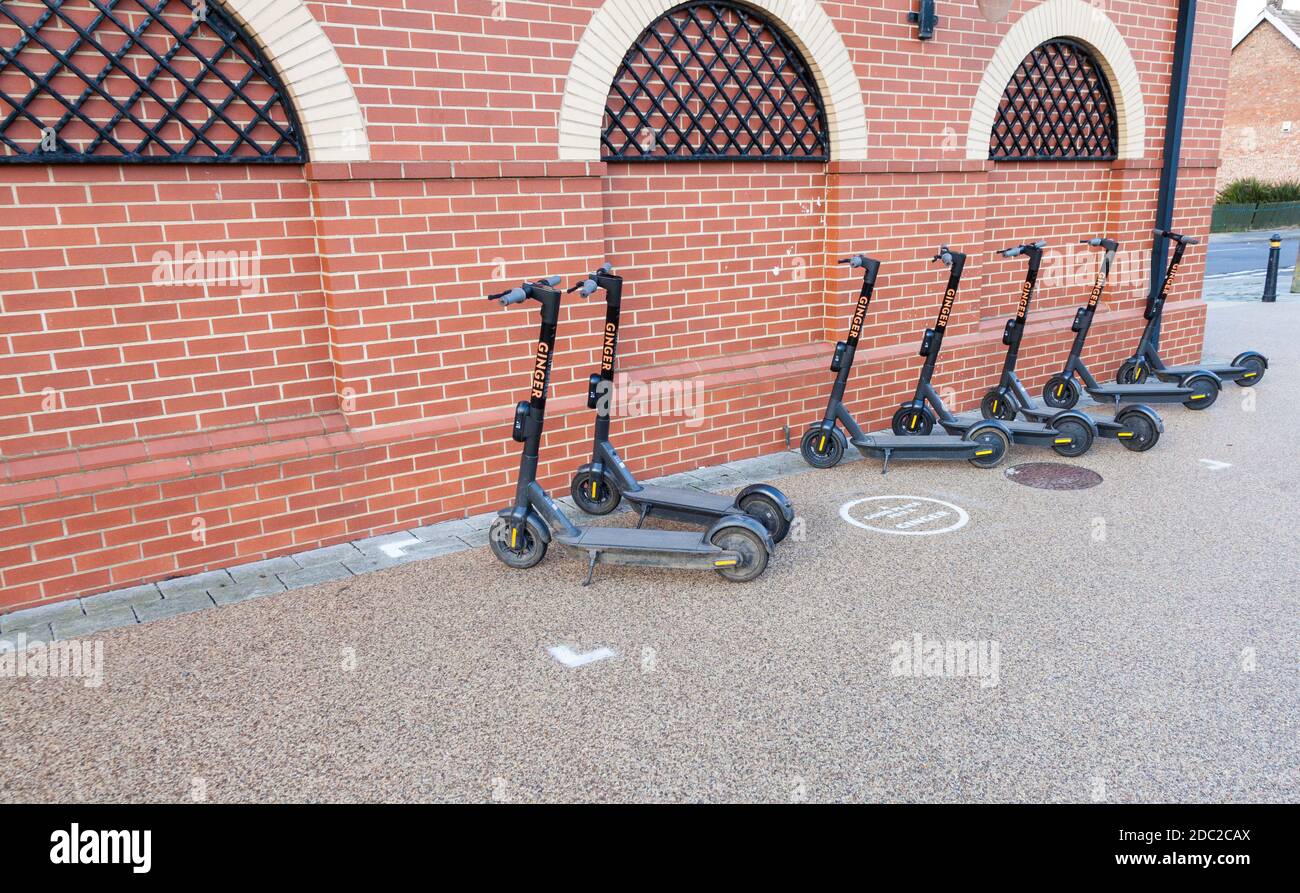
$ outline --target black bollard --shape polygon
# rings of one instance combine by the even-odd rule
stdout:
[[[1280,261],[1281,235],[1276,233],[1271,236],[1264,291],[1262,298],[1262,302],[1275,302],[1277,297],[1277,283]]]

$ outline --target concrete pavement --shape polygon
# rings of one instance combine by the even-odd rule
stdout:
[[[583,562],[553,554],[531,572],[510,571],[481,548],[97,635],[104,645],[103,685],[67,678],[0,678],[1,800],[751,801],[1300,801],[1300,588],[1296,397],[1300,371],[1300,304],[1223,304],[1210,307],[1207,356],[1259,348],[1274,361],[1263,384],[1249,392],[1230,385],[1208,413],[1165,405],[1166,434],[1156,449],[1135,455],[1106,440],[1077,461],[1018,447],[1008,464],[1048,461],[1092,469],[1103,482],[1084,491],[1039,490],[965,464],[895,463],[887,477],[866,460],[778,479],[799,510],[802,540],[783,545],[763,578],[741,586],[704,574],[601,566],[593,586],[582,588]],[[904,666],[919,636],[921,657],[931,644],[973,643],[976,667]],[[579,663],[602,647],[614,654]]]

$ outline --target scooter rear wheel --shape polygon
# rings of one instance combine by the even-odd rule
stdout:
[[[986,469],[996,467],[1004,460],[1010,449],[1011,442],[1003,428],[992,424],[975,424],[964,435],[966,439],[980,445],[979,452],[983,454],[972,456],[968,461],[974,466]]]
[[[739,508],[746,514],[754,518],[764,525],[775,543],[780,542],[789,534],[790,524],[786,519],[781,507],[770,497],[762,493],[752,493],[740,501]]]
[[[738,552],[740,559],[736,565],[715,568],[718,574],[732,582],[748,582],[760,576],[767,567],[769,556],[766,544],[763,539],[752,531],[740,526],[727,526],[715,532],[711,540],[712,544],[721,549]]]
[[[1050,423],[1062,437],[1068,437],[1071,442],[1064,444],[1053,444],[1053,450],[1059,455],[1070,458],[1080,456],[1087,452],[1092,446],[1094,439],[1092,428],[1085,422],[1077,418],[1066,418]]]
[[[1220,391],[1220,386],[1214,379],[1207,375],[1194,375],[1183,381],[1182,385],[1191,389],[1192,393],[1182,404],[1189,409],[1196,410],[1206,410],[1215,403]]]
[[[841,461],[845,450],[844,436],[837,428],[827,433],[819,425],[807,430],[801,442],[800,452],[806,463],[815,468],[824,469],[833,467]]]
[[[1239,387],[1252,387],[1260,381],[1264,375],[1267,367],[1264,360],[1258,356],[1251,356],[1238,363],[1233,364],[1241,366],[1250,377],[1240,376],[1233,380]]]
[[[1126,428],[1131,436],[1118,438],[1123,445],[1131,451],[1140,452],[1148,450],[1158,442],[1160,435],[1159,429],[1144,413],[1134,411],[1119,414],[1115,420]]]
[[[1000,388],[994,388],[987,392],[981,402],[980,408],[982,416],[987,419],[997,419],[1007,421],[1014,420],[1017,415],[1017,409],[1015,405],[1007,396],[1004,390]]]
[[[616,509],[621,500],[621,493],[616,485],[606,476],[602,475],[598,477],[588,470],[579,472],[575,475],[571,484],[571,495],[575,503],[583,512],[593,515],[607,515]]]
[[[499,517],[492,522],[489,533],[489,542],[491,550],[496,557],[507,566],[518,569],[525,569],[533,567],[541,561],[547,552],[548,544],[530,518],[523,527],[512,533],[509,522],[505,518]]]
[[[1069,409],[1075,406],[1080,396],[1079,390],[1073,381],[1057,374],[1049,379],[1043,390],[1043,398],[1046,405],[1055,409]]]

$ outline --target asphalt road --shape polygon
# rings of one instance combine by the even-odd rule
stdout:
[[[1032,489],[1006,475],[957,464],[897,463],[886,477],[869,461],[782,478],[804,525],[803,541],[785,544],[762,579],[736,586],[706,573],[601,567],[594,586],[583,588],[583,563],[553,555],[529,572],[510,571],[484,549],[104,634],[105,674],[99,688],[75,679],[0,678],[0,800],[297,801],[1300,801],[1300,571],[1300,471],[1295,460],[1300,439],[1300,304],[1223,304],[1210,307],[1209,355],[1228,357],[1249,346],[1271,355],[1273,366],[1253,393],[1231,386],[1208,413],[1164,406],[1167,434],[1151,452],[1132,455],[1111,441],[1067,465],[1096,471],[1102,483],[1076,492]],[[901,663],[917,638],[975,643],[985,650],[981,674],[916,675]],[[600,659],[569,668],[547,651],[557,646]],[[1012,463],[1056,460],[1020,447]]]
[[[1254,231],[1241,233],[1217,233],[1211,235],[1206,260],[1206,277],[1212,277],[1249,272],[1262,272],[1266,269],[1269,250],[1269,239],[1274,231]],[[1294,269],[1300,244],[1300,230],[1282,230],[1283,239],[1280,257],[1280,269]],[[1289,275],[1283,285],[1283,290],[1289,289],[1290,279]]]

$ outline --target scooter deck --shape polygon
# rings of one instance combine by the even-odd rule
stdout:
[[[1104,385],[1094,388],[1086,388],[1087,393],[1097,401],[1115,404],[1133,402],[1184,402],[1194,393],[1188,388],[1174,385],[1157,383],[1143,383],[1126,385]]]
[[[1167,366],[1159,370],[1150,370],[1160,378],[1181,379],[1197,372],[1208,371],[1213,373],[1221,378],[1234,380],[1238,378],[1255,377],[1257,373],[1245,367],[1225,363],[1213,364],[1207,364],[1172,366]]]
[[[624,492],[624,498],[637,505],[646,505],[664,510],[717,517],[732,514],[741,513],[733,498],[684,488],[653,485],[643,485],[637,490]]]
[[[1053,446],[1059,442],[1068,443],[1072,438],[1064,437],[1055,429],[1041,421],[1016,419],[1002,422],[1010,431],[1012,442],[1020,444]],[[968,420],[960,419],[950,422],[939,422],[950,434],[959,431],[963,432],[986,420],[982,418]]]
[[[556,540],[564,545],[583,550],[598,550],[604,552],[675,553],[685,555],[701,555],[719,553],[718,547],[706,541],[699,531],[673,531],[615,527],[585,527],[576,535],[556,535]]]
[[[982,444],[956,436],[937,434],[912,436],[888,434],[880,434],[852,440],[852,444],[864,455],[876,458],[919,458],[956,459],[973,457],[977,451],[986,447]]]
[[[1109,438],[1119,438],[1121,434],[1132,436],[1129,428],[1113,419],[1101,418],[1090,416],[1097,430],[1097,435]],[[1023,415],[1033,420],[1040,421],[1046,421],[1061,411],[1049,407],[1031,406],[1029,407],[1018,407],[1018,411]]]

